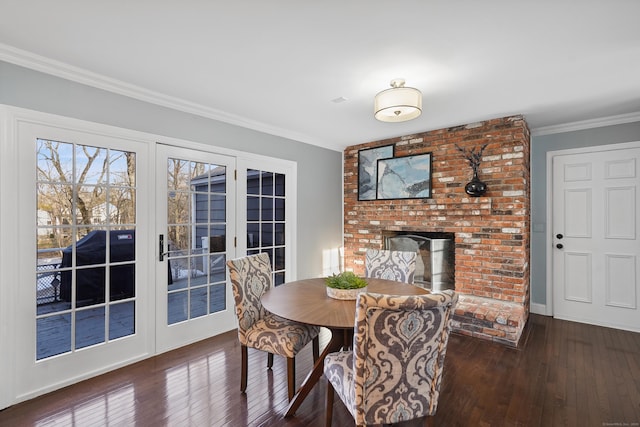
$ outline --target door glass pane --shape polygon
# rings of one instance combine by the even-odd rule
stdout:
[[[75,162],[75,182],[86,184],[96,184],[105,182],[106,171],[104,166],[107,154],[107,149],[77,144],[74,144],[75,150],[75,154],[74,158]]]
[[[127,301],[120,304],[112,304],[109,309],[109,339],[113,340],[135,333],[135,305],[133,301]]]
[[[105,341],[104,328],[98,328],[97,325],[104,325],[105,321],[105,310],[104,305],[100,307],[78,311],[76,315],[76,335],[75,340],[76,344],[76,348],[82,348],[97,344]]]
[[[273,223],[271,222],[263,222],[262,225],[261,236],[262,234],[262,242],[263,246],[273,246]]]
[[[136,180],[135,169],[135,154],[130,152],[114,150],[109,150],[109,156],[110,172],[108,176],[108,182],[113,187],[131,188],[135,187]]]
[[[36,143],[37,159],[37,226],[36,301],[37,349],[36,360],[103,343],[135,333],[135,251],[135,176],[136,170],[134,153],[75,143],[38,139]],[[112,310],[127,312],[113,332],[117,322],[110,320]],[[127,304],[114,304],[123,301]]]
[[[285,175],[283,174],[275,174],[275,195],[280,197],[284,197],[285,195]]]
[[[285,203],[284,199],[279,198],[275,198],[275,220],[278,221],[284,221],[285,219]]]
[[[92,305],[105,303],[106,282],[105,271],[105,267],[97,267],[95,268],[79,268],[75,270],[75,290],[75,299],[77,308]],[[73,279],[72,275],[63,275],[63,297],[69,300],[73,299],[72,289]]]
[[[209,289],[210,295],[209,294],[210,307],[209,309],[211,313],[221,311],[225,309],[225,284],[223,283],[224,279],[224,273],[222,273],[222,282],[217,284],[212,285]]]
[[[75,195],[75,213],[76,221],[81,224],[107,224],[109,220],[107,198],[107,191],[105,186],[92,185],[77,186],[77,191]]]
[[[107,204],[109,217],[112,224],[133,224],[136,222],[135,201],[136,194],[135,189],[136,178],[135,175],[135,154],[116,150],[109,150],[109,158],[110,172],[108,176],[109,189],[108,196],[109,203]]]
[[[172,291],[170,287],[168,297],[168,324],[172,324],[188,320],[188,309],[187,305],[188,301],[188,293],[185,291]],[[185,284],[186,287],[186,281]]]
[[[224,254],[213,256],[209,256],[209,261],[210,275],[212,283],[224,283],[226,279],[226,273],[225,266],[226,258]]]
[[[285,242],[285,228],[283,223],[276,223],[275,226],[274,240],[276,246],[284,246]]]
[[[208,302],[207,297],[207,287],[200,287],[191,290],[190,299],[190,309],[191,317],[194,318],[200,317],[206,315],[208,310],[207,306]]]
[[[263,171],[261,175],[261,181],[262,195],[272,195],[274,194],[274,190],[273,188],[274,184],[273,177],[273,173]]]
[[[37,342],[36,356],[37,360],[72,351],[71,340],[71,313],[64,314],[56,314],[48,316],[40,316],[36,318]]]
[[[260,199],[261,198],[257,197],[247,196],[247,221],[260,221]]]
[[[225,293],[226,231],[226,167],[214,164],[169,158],[167,162],[167,248],[168,256],[167,321],[169,325],[205,316],[226,309]]]
[[[260,245],[260,223],[247,223],[247,248],[258,248]]]
[[[226,219],[226,197],[222,195],[213,195],[211,198],[211,204],[210,208],[211,210],[210,214],[213,221],[224,222]]]
[[[263,222],[272,222],[274,217],[273,216],[273,206],[274,202],[273,197],[261,197],[261,218]]]
[[[117,265],[110,267],[110,301],[116,301],[130,298],[135,296],[135,287],[132,286],[135,281],[135,264],[131,263],[124,263],[126,264]]]
[[[247,169],[247,193],[252,195],[247,196],[247,254],[253,254],[263,252],[269,255],[272,267],[274,284],[278,285],[284,282],[285,274],[285,183],[285,175],[261,170]]]

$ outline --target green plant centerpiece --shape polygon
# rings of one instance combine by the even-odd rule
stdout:
[[[343,300],[355,300],[358,293],[366,291],[367,283],[363,278],[359,277],[352,272],[347,271],[338,274],[334,274],[325,279],[327,287],[326,286],[327,295],[332,298]]]

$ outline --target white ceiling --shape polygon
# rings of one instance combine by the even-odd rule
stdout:
[[[255,0],[233,1],[203,0],[115,0],[105,1],[67,0],[0,0],[0,60],[12,62],[205,116],[340,151],[345,146],[515,114],[523,114],[532,129],[543,131],[558,125],[615,116],[640,116],[640,0],[484,0],[413,1],[345,0]],[[380,123],[373,118],[373,96],[399,76],[423,92],[423,115],[406,123]],[[348,100],[340,104],[331,101],[341,96]]]

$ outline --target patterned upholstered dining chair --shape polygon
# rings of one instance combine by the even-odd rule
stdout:
[[[416,265],[417,253],[406,251],[396,251],[372,249],[367,249],[365,256],[365,277],[386,279],[413,284]]]
[[[241,392],[246,392],[248,371],[248,348],[254,348],[268,353],[267,366],[271,368],[273,364],[273,354],[287,357],[288,395],[290,400],[295,392],[295,355],[312,340],[314,361],[318,359],[319,349],[319,327],[301,324],[287,320],[270,313],[263,308],[260,299],[262,295],[272,287],[272,272],[269,256],[265,253],[261,253],[227,261],[235,301],[235,305],[238,322],[238,336],[241,346]]]
[[[331,353],[326,356],[324,364],[324,373],[327,379],[326,425],[331,427],[334,393],[337,393],[353,417],[357,426],[375,424],[389,424],[435,414],[438,401],[452,314],[458,298],[454,291],[447,290],[440,293],[409,296],[395,296],[372,293],[360,293],[357,300],[353,350]]]

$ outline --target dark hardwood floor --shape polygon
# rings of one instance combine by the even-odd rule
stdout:
[[[640,426],[640,334],[592,326],[532,315],[520,348],[516,349],[460,335],[451,335],[437,414],[426,422],[430,426]],[[273,371],[266,370],[266,354],[249,350],[249,378],[246,396],[239,392],[240,372],[240,349],[234,331],[141,362],[0,411],[0,426],[278,426],[323,426],[326,383],[323,378],[292,418],[282,418],[287,404],[286,365],[284,359],[276,357]],[[334,410],[334,426],[353,426],[352,419],[337,397]],[[298,385],[311,367],[311,350],[306,348],[298,359]],[[425,422],[406,422],[403,426],[421,425]]]

